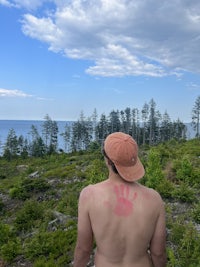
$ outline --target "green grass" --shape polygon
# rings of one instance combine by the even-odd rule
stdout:
[[[68,266],[73,259],[73,253],[76,240],[77,208],[79,195],[82,188],[91,183],[96,183],[105,179],[108,174],[101,152],[97,150],[92,152],[87,151],[68,154],[58,154],[40,158],[16,159],[9,162],[0,157],[0,258],[6,263],[8,267],[15,266],[18,257],[24,258],[24,264],[28,263],[35,267]],[[158,145],[152,149],[146,146],[140,150],[141,159],[146,169],[146,175],[140,182],[158,190],[166,204],[167,223],[168,233],[167,241],[168,267],[189,267],[200,266],[200,260],[198,252],[200,251],[200,236],[195,227],[200,221],[200,207],[199,203],[200,187],[199,179],[200,175],[200,139],[195,139],[178,143],[174,140]],[[54,212],[67,217],[61,224]],[[29,175],[37,171],[38,177],[31,178]]]

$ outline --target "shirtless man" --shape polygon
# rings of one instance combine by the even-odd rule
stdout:
[[[109,173],[108,179],[95,185],[89,185],[82,190],[79,200],[78,219],[78,233],[77,242],[74,255],[74,267],[86,267],[93,247],[93,239],[96,242],[95,267],[166,267],[166,257],[165,246],[166,239],[165,216],[165,211],[163,202],[159,194],[154,190],[141,185],[136,181],[144,176],[144,168],[138,157],[138,148],[136,143],[132,137],[126,134],[119,132],[108,135],[104,143],[104,154]]]

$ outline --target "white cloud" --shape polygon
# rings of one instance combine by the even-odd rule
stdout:
[[[32,95],[27,94],[19,90],[13,90],[0,88],[0,97],[32,97]]]
[[[13,7],[14,6],[10,1],[6,0],[0,0],[0,4],[5,6],[8,7]]]
[[[91,60],[91,66],[85,71],[92,75],[107,76],[142,75],[160,77],[166,75],[173,74],[178,75],[181,71],[186,71],[199,73],[200,67],[200,55],[199,51],[200,43],[200,2],[197,0],[184,1],[176,0],[165,0],[161,1],[153,0],[98,0],[94,1],[76,0],[70,0],[66,1],[62,0],[46,1],[32,0],[15,0],[8,3],[17,4],[33,10],[35,8],[43,5],[45,12],[48,7],[47,2],[52,2],[55,7],[43,16],[36,11],[24,15],[22,23],[22,29],[25,35],[39,40],[48,44],[50,50],[61,53],[67,57],[79,59],[84,59]]]
[[[24,8],[30,10],[34,10],[39,7],[42,6],[43,3],[47,2],[51,2],[52,1],[44,0],[0,0],[0,4],[4,5],[5,6],[19,8]]]
[[[199,92],[200,88],[200,85],[193,82],[190,82],[190,83],[186,85],[191,91],[195,91],[198,90]]]

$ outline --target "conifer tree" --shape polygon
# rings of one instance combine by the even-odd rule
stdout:
[[[162,117],[162,119],[160,129],[160,136],[161,134],[160,140],[163,141],[167,141],[171,139],[172,129],[172,125],[171,120],[168,113],[167,112],[166,110],[164,114]]]
[[[156,109],[156,104],[154,100],[152,99],[151,98],[149,105],[149,118],[148,122],[149,128],[149,144],[152,145],[156,144],[158,142],[158,138],[159,122],[161,116],[159,112]]]
[[[141,112],[142,114],[142,124],[143,140],[143,144],[147,143],[146,142],[147,133],[148,129],[148,123],[147,125],[149,114],[149,106],[146,102],[143,107]]]
[[[67,122],[64,129],[64,132],[60,134],[63,138],[64,140],[65,152],[69,152],[70,150],[71,133],[71,127]]]
[[[33,126],[32,124],[30,133],[31,137],[31,141],[29,147],[29,153],[31,156],[38,157],[43,157],[46,152],[45,145],[43,140],[41,136],[39,135],[37,127],[34,124]]]
[[[196,137],[199,138],[200,136],[200,96],[198,96],[194,104],[194,106],[192,110],[192,122],[194,130],[196,130]]]
[[[76,151],[83,150],[87,149],[92,139],[92,124],[90,119],[85,119],[83,111],[82,111],[80,115],[80,117],[78,121],[73,123],[72,128],[72,136],[71,147],[72,151]]]
[[[131,134],[131,109],[128,107],[127,107],[124,112],[125,112],[125,133],[130,134]]]
[[[92,137],[94,138],[91,138],[95,141],[97,141],[97,128],[98,116],[96,108],[95,108],[92,115],[91,120],[92,118]]]
[[[172,134],[173,138],[174,138],[178,140],[182,139],[186,139],[186,133],[187,129],[184,123],[179,120],[181,119],[177,119],[177,120],[173,122],[172,126],[173,130],[173,136]]]
[[[56,152],[57,148],[58,138],[58,126],[56,121],[52,121],[52,120],[48,114],[44,117],[45,120],[43,124],[42,125],[42,131],[44,139],[44,141],[46,148],[47,153],[51,154],[55,152]]]
[[[109,117],[109,131],[110,133],[117,132],[121,131],[121,124],[119,115],[119,111],[118,110],[116,111],[114,110],[110,112]]]
[[[9,130],[5,145],[4,149],[3,156],[9,160],[13,159],[12,158],[17,156],[18,154],[18,141],[16,133],[14,129],[13,128]]]
[[[109,133],[109,123],[107,118],[105,114],[102,114],[100,117],[99,123],[97,125],[97,129],[96,127],[97,133],[97,142],[101,145],[103,141]]]

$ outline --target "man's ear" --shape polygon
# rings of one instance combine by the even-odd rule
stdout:
[[[106,157],[105,158],[106,164],[111,166],[112,165],[112,161]]]

